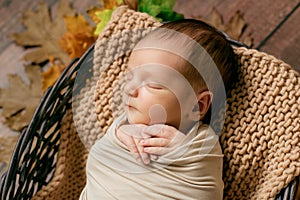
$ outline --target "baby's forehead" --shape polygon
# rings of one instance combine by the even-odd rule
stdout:
[[[134,68],[142,65],[151,64],[165,65],[173,68],[179,71],[182,66],[187,64],[187,61],[180,56],[172,52],[165,50],[161,49],[145,48],[139,48],[137,49],[133,49],[129,58],[128,63],[128,68]]]

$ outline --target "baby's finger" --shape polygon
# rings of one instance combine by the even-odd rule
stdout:
[[[130,136],[122,131],[122,129],[118,129],[116,134],[118,138],[128,149],[132,155],[136,160],[138,160],[140,156],[139,157],[139,152],[135,142],[132,136]]]
[[[153,137],[167,138],[171,139],[172,138],[176,135],[177,132],[180,132],[175,128],[167,125],[161,124],[155,124],[144,128],[143,131],[143,133]]]
[[[142,130],[146,127],[145,125],[137,124],[131,124],[133,125],[129,124],[131,125],[124,125],[120,126],[119,130],[123,132],[125,134],[131,137],[136,138],[142,138],[142,134],[141,136]]]
[[[153,160],[157,160],[158,158],[158,156],[153,154],[148,154],[150,155],[150,159]]]
[[[144,164],[148,164],[150,163],[150,159],[148,153],[145,153],[144,151],[144,147],[139,144],[140,142],[140,140],[134,140],[135,144],[135,147],[136,145],[138,151],[139,157],[138,161],[140,161],[144,163]]]
[[[149,138],[147,139],[143,139],[140,141],[140,145],[144,146],[145,147],[151,146],[154,147],[152,146],[159,147],[165,147],[169,145],[170,141],[169,139],[161,138]]]
[[[149,154],[159,155],[163,155],[170,152],[171,150],[170,148],[164,147],[146,147],[144,148],[144,152],[145,152]]]

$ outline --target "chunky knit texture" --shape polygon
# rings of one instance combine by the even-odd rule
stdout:
[[[236,48],[235,51],[239,58],[240,65],[239,78],[239,83],[235,85],[228,99],[225,124],[221,138],[221,143],[224,154],[224,178],[225,188],[224,195],[225,199],[271,199],[292,180],[300,174],[300,150],[299,146],[300,130],[300,81],[299,74],[288,65],[272,56],[252,49]],[[140,38],[147,34],[151,29],[161,25],[158,21],[146,14],[133,11],[122,5],[113,14],[112,18],[98,39],[95,47],[93,77],[87,81],[85,86],[74,100],[73,112],[76,130],[69,114],[63,124],[61,131],[61,142],[56,170],[54,177],[50,183],[37,193],[34,199],[70,199],[70,192],[72,197],[79,197],[80,189],[85,183],[85,172],[84,168],[87,151],[85,151],[82,144],[76,135],[76,131],[87,149],[91,147],[97,139],[101,138],[121,110],[121,91],[123,84],[121,77],[126,69],[130,51]]]
[[[235,50],[240,62],[239,82],[232,91],[231,95],[228,99],[228,109],[223,133],[221,138],[224,154],[224,173],[225,191],[224,195],[225,199],[272,199],[291,181],[300,174],[300,83],[300,79],[299,74],[288,65],[272,56],[255,50],[243,48],[239,48]]]

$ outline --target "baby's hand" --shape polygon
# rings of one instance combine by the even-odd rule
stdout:
[[[186,135],[175,128],[171,126],[160,124],[155,124],[157,125],[152,125],[147,127],[143,129],[145,135],[146,134],[150,136],[148,138],[140,139],[140,144],[144,147],[142,151],[151,155],[163,155],[172,151],[174,148],[179,146],[181,142],[183,142],[184,139]]]
[[[132,125],[123,125],[118,128],[116,134],[118,138],[122,143],[126,145],[133,156],[136,160],[144,163],[145,164],[149,164],[150,162],[150,156],[149,154],[144,152],[144,148],[140,143],[144,138],[151,137],[147,135],[145,135],[141,132],[148,126],[141,124],[134,124]]]

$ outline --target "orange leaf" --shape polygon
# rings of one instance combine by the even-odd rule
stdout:
[[[94,7],[87,10],[88,17],[89,16],[93,22],[98,23],[101,21],[96,15],[95,13],[101,11],[103,11],[103,8],[98,7]]]
[[[117,6],[119,5],[117,0],[103,0],[104,4],[104,9],[112,9]]]
[[[67,31],[64,35],[59,41],[59,44],[64,51],[68,53],[71,59],[77,57],[81,57],[84,52],[96,41],[96,38],[93,33],[95,28],[91,26],[84,17],[83,15],[76,15],[71,17],[66,17],[64,18],[67,29]]]
[[[49,69],[41,74],[42,78],[42,89],[44,93],[46,91],[48,87],[53,86],[55,82],[58,78],[65,67],[62,65],[52,65]]]

